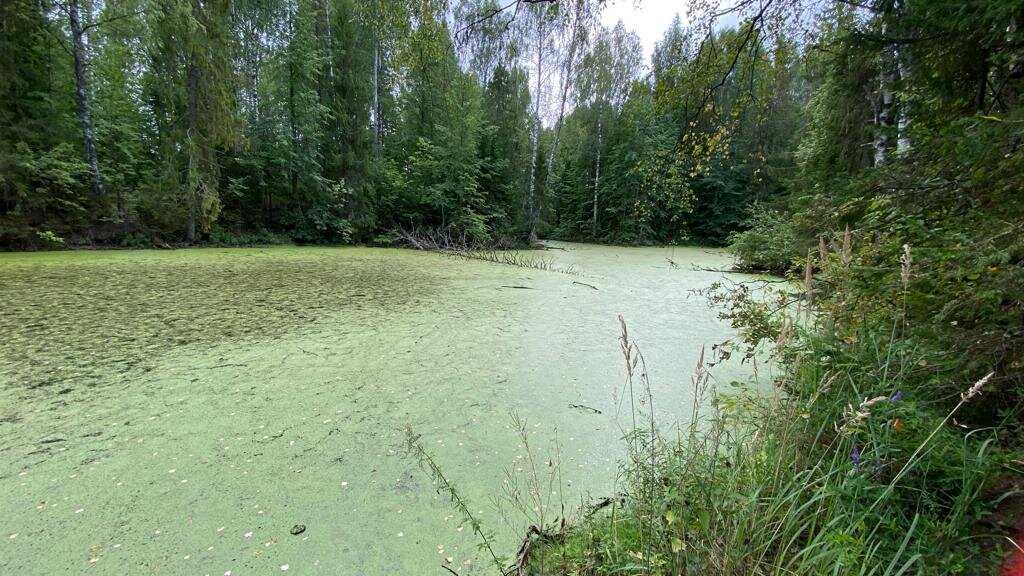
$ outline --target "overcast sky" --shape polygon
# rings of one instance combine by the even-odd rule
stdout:
[[[662,37],[670,25],[675,15],[679,13],[682,19],[685,8],[684,2],[679,0],[645,0],[636,5],[636,0],[609,0],[602,15],[603,22],[606,27],[611,28],[621,19],[624,23],[626,28],[637,33],[641,40],[648,60],[653,52],[654,46]]]
[[[686,0],[608,0],[602,15],[604,25],[611,28],[621,19],[627,29],[635,32],[641,39],[645,52],[647,63],[653,53],[655,43],[661,40],[676,14],[679,14],[685,27]],[[737,19],[733,16],[727,16],[717,23],[718,27],[736,25]],[[732,5],[732,1],[726,0],[720,5],[725,6]]]

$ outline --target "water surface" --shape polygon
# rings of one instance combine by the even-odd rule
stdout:
[[[441,563],[464,575],[490,573],[471,533],[403,448],[403,427],[411,426],[496,537],[500,551],[512,555],[523,519],[499,512],[492,499],[530,468],[512,424],[512,412],[525,418],[542,476],[559,471],[541,499],[555,509],[614,493],[623,429],[627,423],[617,316],[622,313],[648,361],[659,420],[671,423],[687,416],[693,399],[688,379],[701,347],[725,340],[731,333],[694,291],[723,277],[693,268],[725,268],[730,260],[720,252],[686,248],[624,248],[559,244],[543,255],[576,275],[456,259],[430,253],[370,248],[297,248],[1,254],[0,264],[0,574],[266,574],[284,569],[297,574],[442,574]],[[747,368],[720,366],[717,379],[745,378]],[[296,523],[307,527],[299,536],[289,532]]]

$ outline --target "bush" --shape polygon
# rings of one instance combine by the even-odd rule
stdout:
[[[46,248],[56,249],[65,247],[65,240],[61,237],[56,235],[53,231],[47,230],[37,230],[36,235]]]
[[[734,233],[729,237],[730,250],[739,259],[739,267],[743,269],[784,273],[794,268],[794,258],[806,253],[807,242],[801,240],[796,227],[786,214],[778,211],[755,206],[747,224],[749,228],[745,231]]]
[[[123,248],[140,249],[148,249],[153,247],[153,240],[149,235],[138,232],[134,232],[123,236],[120,243]]]
[[[248,246],[275,245],[290,244],[290,239],[286,236],[271,233],[266,231],[261,231],[250,233],[219,230],[215,230],[210,233],[209,242],[213,244],[227,246]]]
[[[1005,496],[992,490],[1008,456],[997,444],[999,429],[962,430],[951,422],[994,386],[991,377],[956,382],[963,395],[954,407],[938,411],[930,388],[913,377],[923,358],[909,345],[894,353],[885,347],[904,327],[890,325],[875,339],[846,339],[831,332],[832,320],[823,309],[811,316],[790,307],[779,313],[753,305],[751,292],[744,290],[722,312],[742,332],[773,343],[782,372],[773,395],[743,386],[714,390],[706,368],[734,353],[732,347],[717,347],[712,363],[699,363],[693,379],[697,406],[710,393],[709,408],[696,412],[682,434],[662,437],[649,411],[647,370],[637,349],[622,330],[629,391],[637,390],[636,428],[626,435],[629,457],[624,466],[624,491],[583,513],[582,519],[565,529],[556,524],[538,534],[521,560],[534,575],[689,574],[715,575],[918,574],[992,574],[998,570],[1000,535],[989,527],[981,537],[976,528]],[[794,294],[771,294],[789,302]]]

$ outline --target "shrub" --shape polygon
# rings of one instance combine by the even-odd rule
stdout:
[[[747,224],[749,228],[745,231],[734,233],[729,237],[730,250],[739,259],[739,267],[744,269],[777,272],[782,273],[794,268],[794,257],[807,251],[800,249],[807,243],[801,241],[796,228],[787,215],[781,212],[761,207],[755,207]]]

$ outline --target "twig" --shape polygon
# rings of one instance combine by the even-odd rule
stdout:
[[[552,535],[539,528],[535,525],[532,525],[528,528],[527,533],[522,542],[517,553],[517,560],[514,569],[510,574],[515,574],[518,576],[522,576],[526,574],[526,568],[529,561],[529,557],[533,542],[533,536],[536,536],[539,541],[544,542],[558,539],[559,535],[552,536]]]
[[[407,449],[418,460],[421,465],[432,477],[437,486],[438,494],[443,493],[450,498],[452,504],[465,518],[469,523],[473,531],[481,540],[484,548],[488,552],[496,567],[502,569],[502,563],[493,548],[489,537],[482,529],[480,523],[474,515],[460,493],[444,474],[440,467],[419,441],[420,436],[414,433],[411,426],[406,426],[405,431]]]
[[[524,3],[529,4],[533,4],[548,3],[553,4],[558,0],[514,0],[506,5],[490,9],[475,20],[468,23],[457,31],[454,36],[457,38],[465,32],[500,14],[515,6],[517,15],[520,4]]]
[[[711,272],[727,274],[745,274],[748,273],[734,268],[732,269],[723,269],[707,268],[703,267],[693,266],[691,270],[696,271]]]
[[[594,290],[599,290],[597,287],[587,283],[577,281],[573,281],[572,284],[577,285],[579,285],[591,288]]]

